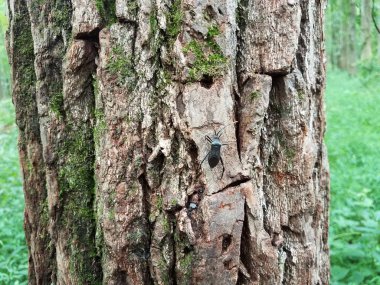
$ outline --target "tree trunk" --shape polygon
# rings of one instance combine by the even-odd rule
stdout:
[[[372,38],[371,31],[372,25],[371,4],[371,0],[363,0],[362,2],[361,13],[361,21],[362,39],[361,60],[363,61],[367,61],[371,59],[372,57]]]
[[[346,30],[345,34],[347,35],[346,49],[347,49],[346,57],[346,61],[347,71],[352,75],[356,73],[356,67],[357,63],[356,61],[357,57],[356,46],[356,26],[355,22],[356,18],[356,5],[355,0],[350,0],[348,7]]]
[[[323,22],[325,1],[274,1],[250,0],[197,1],[181,0],[146,1],[36,0],[10,0],[9,54],[13,73],[13,95],[20,132],[19,146],[24,178],[25,202],[25,228],[29,249],[29,284],[329,284],[328,228],[329,177],[323,138],[325,127],[323,100],[325,77]],[[211,168],[207,159],[201,162],[211,148],[205,134],[215,142],[214,131],[221,131],[221,159],[216,168]]]
[[[351,0],[348,4],[344,1],[340,3],[341,7],[340,12],[342,13],[341,26],[340,32],[334,30],[334,33],[340,34],[341,41],[339,46],[341,50],[340,56],[339,67],[347,71],[351,74],[355,74],[356,70],[356,32],[355,34],[356,25],[355,27],[356,11],[355,0]]]

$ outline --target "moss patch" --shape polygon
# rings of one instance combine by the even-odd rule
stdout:
[[[220,47],[219,47],[214,38],[220,34],[219,28],[215,26],[211,26],[208,31],[205,41],[196,40],[192,40],[185,46],[184,51],[185,54],[192,54],[195,58],[191,65],[189,73],[189,77],[191,81],[199,81],[205,77],[210,77],[219,76],[223,74],[226,68],[227,59],[223,54]]]
[[[15,57],[24,59],[21,61],[14,61],[14,69],[18,70],[19,82],[18,80],[21,89],[20,93],[24,93],[24,99],[28,99],[27,103],[31,103],[27,96],[32,94],[34,99],[34,93],[30,92],[30,88],[33,87],[36,81],[36,77],[34,69],[34,52],[33,41],[30,29],[25,28],[27,27],[16,26],[14,28],[14,36],[13,53]],[[17,22],[22,22],[24,17],[23,15],[16,15],[14,21]]]
[[[134,86],[136,79],[137,75],[135,70],[133,61],[132,56],[126,56],[122,46],[118,45],[112,48],[111,57],[109,62],[105,69],[117,78],[117,84],[121,85],[125,85],[131,90]]]
[[[95,113],[96,124],[94,128],[94,141],[96,146],[100,145],[99,144],[100,139],[104,133],[107,128],[107,126],[104,115],[103,110],[99,109],[96,109],[94,113]]]
[[[255,90],[256,91],[251,92],[250,96],[250,100],[253,101],[261,96],[261,93],[259,91]]]
[[[110,25],[113,23],[117,22],[115,0],[97,0],[95,1],[96,7],[100,15],[106,24],[106,25]]]
[[[60,151],[60,156],[66,157],[64,165],[60,168],[59,177],[62,183],[61,192],[72,191],[76,192],[80,190],[81,194],[85,192],[84,190],[89,190],[92,194],[94,182],[92,165],[93,167],[94,158],[93,149],[90,147],[93,143],[90,135],[76,131],[73,131],[73,137],[69,138],[64,142],[63,147]]]
[[[72,8],[70,2],[62,1],[56,1],[55,4],[54,11],[53,9],[52,15],[53,19],[52,22],[54,22],[57,27],[63,28],[67,30],[71,29],[71,24]]]
[[[93,141],[91,132],[87,131],[69,130],[67,137],[60,149],[60,156],[64,159],[62,164],[59,168],[60,203],[63,207],[60,220],[62,227],[67,229],[67,235],[71,238],[68,242],[70,255],[70,270],[78,283],[76,284],[100,284],[100,275],[98,265],[98,258],[95,243],[95,220],[93,206],[94,192],[94,172],[93,168],[94,158]]]
[[[57,116],[57,117],[61,118],[63,113],[63,105],[64,101],[63,98],[63,94],[62,92],[58,92],[54,94],[53,95],[50,102],[50,108]]]
[[[176,256],[177,260],[176,265],[176,275],[178,279],[180,284],[191,284],[191,279],[195,252],[194,254],[193,248],[188,239],[187,236],[177,231],[174,235],[175,246],[176,250]]]
[[[181,0],[175,0],[172,5],[170,10],[166,15],[167,22],[166,33],[167,33],[168,39],[170,46],[174,42],[180,32],[182,27],[183,17],[183,12],[181,8]]]

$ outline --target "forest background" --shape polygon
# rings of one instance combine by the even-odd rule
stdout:
[[[380,0],[330,0],[327,7],[325,33],[328,65],[326,94],[327,128],[325,139],[328,148],[331,174],[330,240],[331,268],[332,285],[364,284],[373,285],[380,285],[380,94]],[[23,196],[17,149],[17,128],[14,122],[14,108],[11,101],[10,71],[5,46],[5,35],[8,23],[6,0],[0,0],[0,222],[0,284],[27,284],[27,250],[23,229]]]

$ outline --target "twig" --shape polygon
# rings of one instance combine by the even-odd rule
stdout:
[[[375,0],[372,0],[372,19],[375,27],[378,33],[380,34],[380,29],[378,25],[377,24],[375,16]]]

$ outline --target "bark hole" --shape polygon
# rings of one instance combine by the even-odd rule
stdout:
[[[222,244],[222,248],[223,252],[227,251],[227,250],[231,244],[232,242],[232,235],[228,234],[224,234],[223,237]]]
[[[207,15],[209,19],[212,19],[216,17],[217,15],[217,14],[214,9],[211,5],[208,5],[205,9],[205,15]]]
[[[212,86],[214,82],[213,77],[212,77],[208,75],[203,75],[203,76],[200,82],[201,86],[207,89],[210,89]]]
[[[75,39],[79,40],[83,40],[92,42],[99,43],[99,34],[100,30],[99,28],[95,28],[95,29],[87,33],[78,33],[75,37]]]

